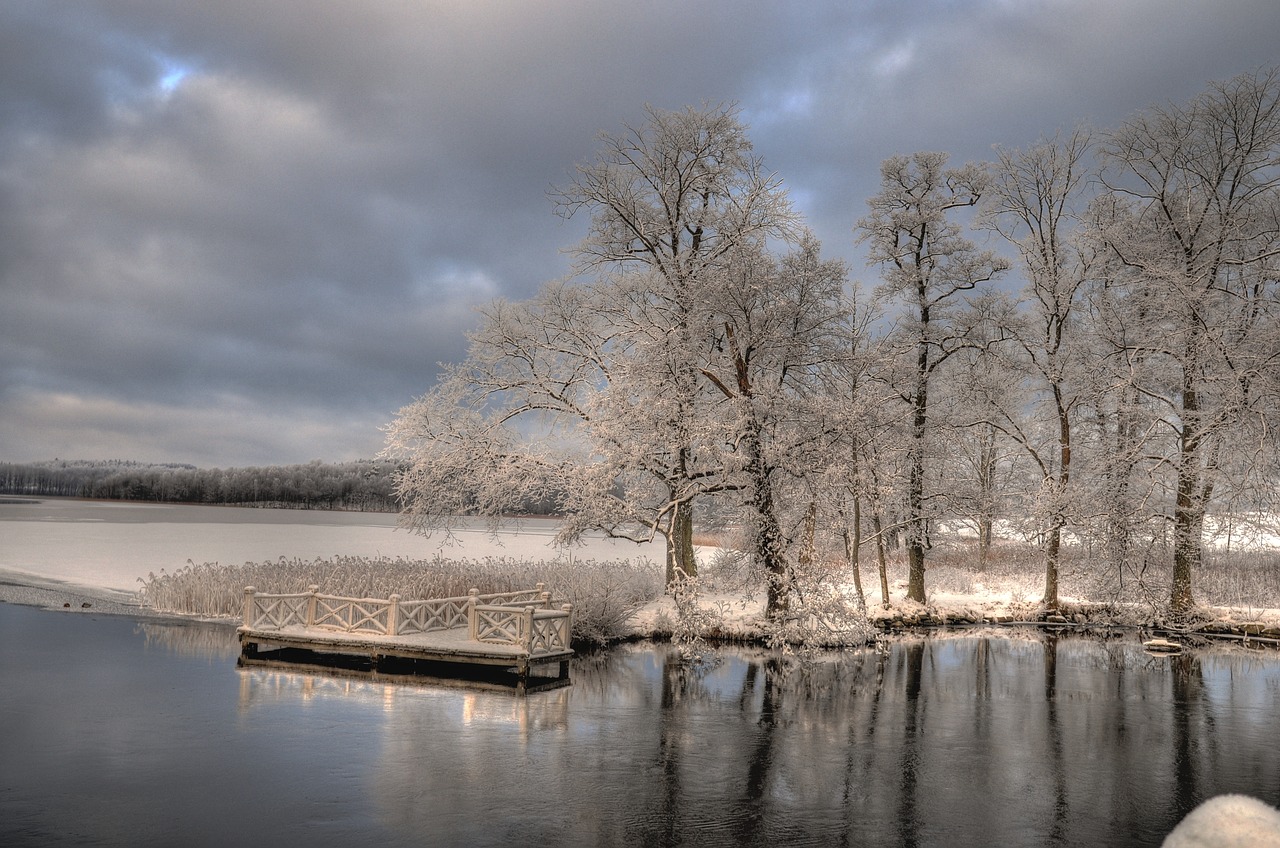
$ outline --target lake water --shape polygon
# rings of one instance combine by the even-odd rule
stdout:
[[[1280,654],[1220,645],[1169,659],[1148,656],[1133,633],[1105,640],[1023,631],[907,639],[874,649],[835,654],[803,669],[761,650],[729,649],[710,667],[689,668],[667,646],[627,645],[574,660],[570,687],[525,695],[303,670],[239,669],[234,631],[226,626],[138,619],[0,605],[0,846],[341,845],[948,845],[1154,845],[1196,803],[1223,792],[1243,792],[1280,805]],[[52,501],[0,505],[0,569],[90,585],[133,589],[139,576],[194,560],[232,562],[341,554],[431,557],[442,543],[396,530],[390,515]],[[501,546],[473,527],[445,554],[555,556],[552,522],[529,522]],[[635,556],[636,547],[596,540],[577,556]]]
[[[0,846],[690,845],[1153,846],[1199,800],[1233,790],[1280,803],[1280,664],[1276,654],[1217,647],[1166,659],[1146,655],[1133,635],[1107,640],[1036,634],[919,638],[832,656],[805,670],[758,649],[729,649],[711,667],[689,668],[667,646],[630,645],[575,659],[571,687],[524,695],[303,671],[237,667],[234,631],[224,626],[149,621],[0,605]]]
[[[284,557],[380,556],[431,559],[436,555],[457,557],[516,556],[546,560],[569,554],[551,544],[558,524],[550,519],[524,519],[495,538],[477,521],[461,520],[453,539],[417,535],[397,527],[396,514],[152,504],[51,498],[34,503],[0,503],[0,570],[85,585],[134,592],[148,573],[181,568],[189,561],[234,564],[269,561]],[[644,557],[662,562],[662,547],[592,537],[571,550],[578,559],[610,559]]]

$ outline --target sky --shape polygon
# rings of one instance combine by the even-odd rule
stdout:
[[[857,281],[876,282],[853,239],[886,157],[923,150],[946,150],[955,164],[992,158],[992,146],[1021,147],[1078,124],[1112,128],[1145,107],[1190,99],[1209,83],[1279,62],[1280,4],[1272,0],[811,0],[802,3],[737,0],[362,0],[225,0],[187,4],[166,0],[0,0],[0,460],[117,459],[224,467],[373,458],[396,411],[433,386],[440,363],[462,359],[478,307],[498,297],[521,299],[571,272],[569,250],[584,236],[586,220],[560,218],[549,195],[597,152],[599,135],[642,122],[646,104],[662,109],[736,102],[758,156],[779,175],[828,256],[847,258]]]

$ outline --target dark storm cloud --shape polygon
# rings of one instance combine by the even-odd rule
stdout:
[[[370,456],[380,445],[378,426],[433,381],[436,362],[460,357],[475,305],[497,296],[523,297],[570,268],[562,250],[580,239],[585,221],[558,219],[545,193],[594,152],[597,134],[639,119],[642,107],[737,101],[765,162],[783,177],[830,253],[857,259],[850,230],[876,187],[880,159],[920,149],[949,149],[958,161],[986,157],[995,142],[1016,146],[1088,118],[1105,126],[1154,101],[1186,99],[1207,82],[1270,62],[1280,9],[1269,2],[886,2],[882,3],[282,2],[175,3],[143,0],[62,4],[17,1],[0,8],[0,459],[107,456],[224,465]]]

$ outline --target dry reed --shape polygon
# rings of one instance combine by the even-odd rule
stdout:
[[[648,560],[530,560],[502,557],[423,560],[353,557],[308,560],[283,557],[275,561],[226,565],[217,563],[189,564],[172,573],[148,574],[139,591],[143,604],[158,610],[209,617],[240,617],[244,588],[251,585],[263,593],[297,593],[314,584],[325,594],[364,598],[387,598],[394,593],[405,599],[461,597],[474,587],[482,593],[511,591],[545,583],[554,593],[556,599],[574,604],[574,639],[603,643],[621,633],[624,621],[640,607],[663,594],[662,575]]]

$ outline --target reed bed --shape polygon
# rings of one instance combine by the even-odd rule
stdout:
[[[662,571],[648,560],[533,560],[505,557],[417,560],[402,558],[336,557],[310,560],[283,557],[273,562],[249,562],[239,565],[191,562],[174,572],[153,573],[141,580],[140,594],[143,604],[157,610],[217,618],[237,618],[241,615],[244,587],[251,586],[264,593],[296,593],[316,584],[324,594],[364,598],[387,598],[394,593],[405,599],[461,597],[474,587],[483,594],[529,588],[543,581],[558,600],[574,604],[574,640],[603,643],[621,634],[625,620],[643,605],[663,595]]]

